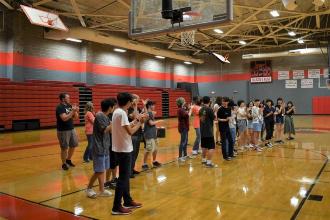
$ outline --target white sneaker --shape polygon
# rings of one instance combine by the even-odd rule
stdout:
[[[88,198],[93,198],[93,199],[97,197],[97,196],[96,192],[92,189],[86,189],[86,194]]]
[[[194,151],[196,150],[192,151],[192,155],[198,155],[198,151]]]
[[[185,162],[185,158],[184,157],[180,157],[179,159],[178,157],[179,162]]]
[[[198,153],[201,154],[202,152],[201,148],[199,151],[198,149]]]
[[[254,148],[254,147],[251,143],[250,145],[249,143],[248,148]]]
[[[275,146],[271,143],[269,143],[270,147],[271,147]]]
[[[112,192],[108,191],[109,190],[104,190],[104,191],[99,193],[99,196],[102,197],[109,197],[113,195]]]

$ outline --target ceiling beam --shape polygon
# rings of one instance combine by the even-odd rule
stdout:
[[[74,11],[76,14],[80,22],[83,27],[86,27],[86,24],[80,12],[80,10],[75,0],[70,0],[71,2],[72,8],[73,6]]]
[[[289,27],[299,21],[305,18],[305,16],[302,16],[302,17],[294,19],[294,20],[285,25],[280,28],[276,29],[275,31],[271,31],[271,32],[264,36],[259,37],[249,42],[245,45],[243,45],[235,49],[234,51],[237,51],[242,48],[250,45],[264,38],[265,36],[268,37],[272,36],[276,33],[280,31]]]
[[[34,7],[45,4],[54,0],[42,0],[37,2],[36,2],[32,4]]]
[[[271,0],[271,1],[267,3],[267,4],[260,8],[259,8],[251,14],[246,18],[242,20],[234,26],[229,30],[225,32],[226,33],[222,35],[222,38],[226,37],[228,35],[237,29],[246,22],[253,18],[261,12],[263,11],[263,9],[267,8],[276,2],[278,0]],[[213,44],[211,43],[204,45],[203,49],[205,49],[209,46]],[[199,50],[195,52],[194,55],[198,54],[201,51]],[[213,41],[215,42],[219,41],[217,40]]]
[[[5,0],[0,0],[1,3],[9,9],[11,10],[15,9]]]
[[[269,12],[275,9],[269,8],[263,8],[250,6],[244,5],[234,4],[233,6],[236,8],[241,8],[245,9],[256,10],[261,9],[263,11]],[[276,10],[280,13],[296,14],[297,15],[305,15],[308,13],[294,11],[280,10]]]
[[[123,22],[129,20],[127,19],[128,18],[114,21],[112,21],[104,23],[102,23],[90,26],[89,28],[95,28],[102,27],[114,24]]]
[[[128,9],[130,9],[130,5],[128,4],[123,0],[119,0],[117,1]]]

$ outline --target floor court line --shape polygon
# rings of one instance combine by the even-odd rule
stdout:
[[[313,189],[320,177],[329,160],[326,156],[326,159],[323,165],[319,171],[315,178],[315,180],[311,185],[308,190],[305,196],[301,201],[297,208],[290,219],[293,220],[297,219],[297,218],[307,199],[311,193]]]
[[[22,206],[20,210],[16,210],[15,214],[19,213],[19,211],[24,211],[24,207],[29,209],[28,211],[33,211],[32,208],[38,209],[38,214],[48,214],[55,211],[59,212],[55,214],[55,217],[61,217],[56,215],[62,215],[62,218],[59,219],[87,219],[96,220],[95,218],[88,216],[82,215],[76,216],[75,213],[62,209],[50,206],[44,204],[40,204],[32,201],[2,192],[0,192],[0,204],[1,202],[1,195],[3,195],[7,197],[5,202],[8,202],[8,199],[13,199],[15,200],[15,204],[19,202]],[[68,217],[67,214],[71,214]],[[25,214],[23,218],[26,218]],[[42,213],[39,212],[42,211]],[[46,208],[48,209],[43,209]],[[48,215],[46,216],[49,217]],[[58,218],[53,218],[56,219]]]

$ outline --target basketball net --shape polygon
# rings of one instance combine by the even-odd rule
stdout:
[[[57,20],[57,18],[53,19],[52,19],[50,15],[48,13],[47,17],[45,16],[39,16],[40,20],[44,23],[50,26],[54,26],[56,24]]]
[[[181,32],[181,45],[184,46],[190,46],[195,44],[195,30],[193,30],[191,31]]]

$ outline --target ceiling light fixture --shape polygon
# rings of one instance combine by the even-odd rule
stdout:
[[[299,39],[297,40],[299,44],[304,44],[304,40],[303,39]]]
[[[223,34],[224,32],[220,29],[214,29],[214,32],[218,34]]]
[[[270,10],[270,14],[273,16],[271,17],[279,17],[280,15],[278,11],[277,10],[273,10],[271,12]]]
[[[80,43],[82,42],[82,40],[73,38],[66,38],[67,41],[75,42]]]
[[[293,31],[289,31],[288,34],[290,36],[296,36],[296,33]]]
[[[157,55],[156,57],[155,55],[156,58],[161,59],[165,59],[165,57]]]
[[[125,53],[127,51],[124,49],[115,48],[114,51],[116,52]]]
[[[238,42],[242,45],[246,45],[247,43],[243,40],[241,40]]]
[[[191,65],[192,63],[188,61],[185,61],[184,64]]]

